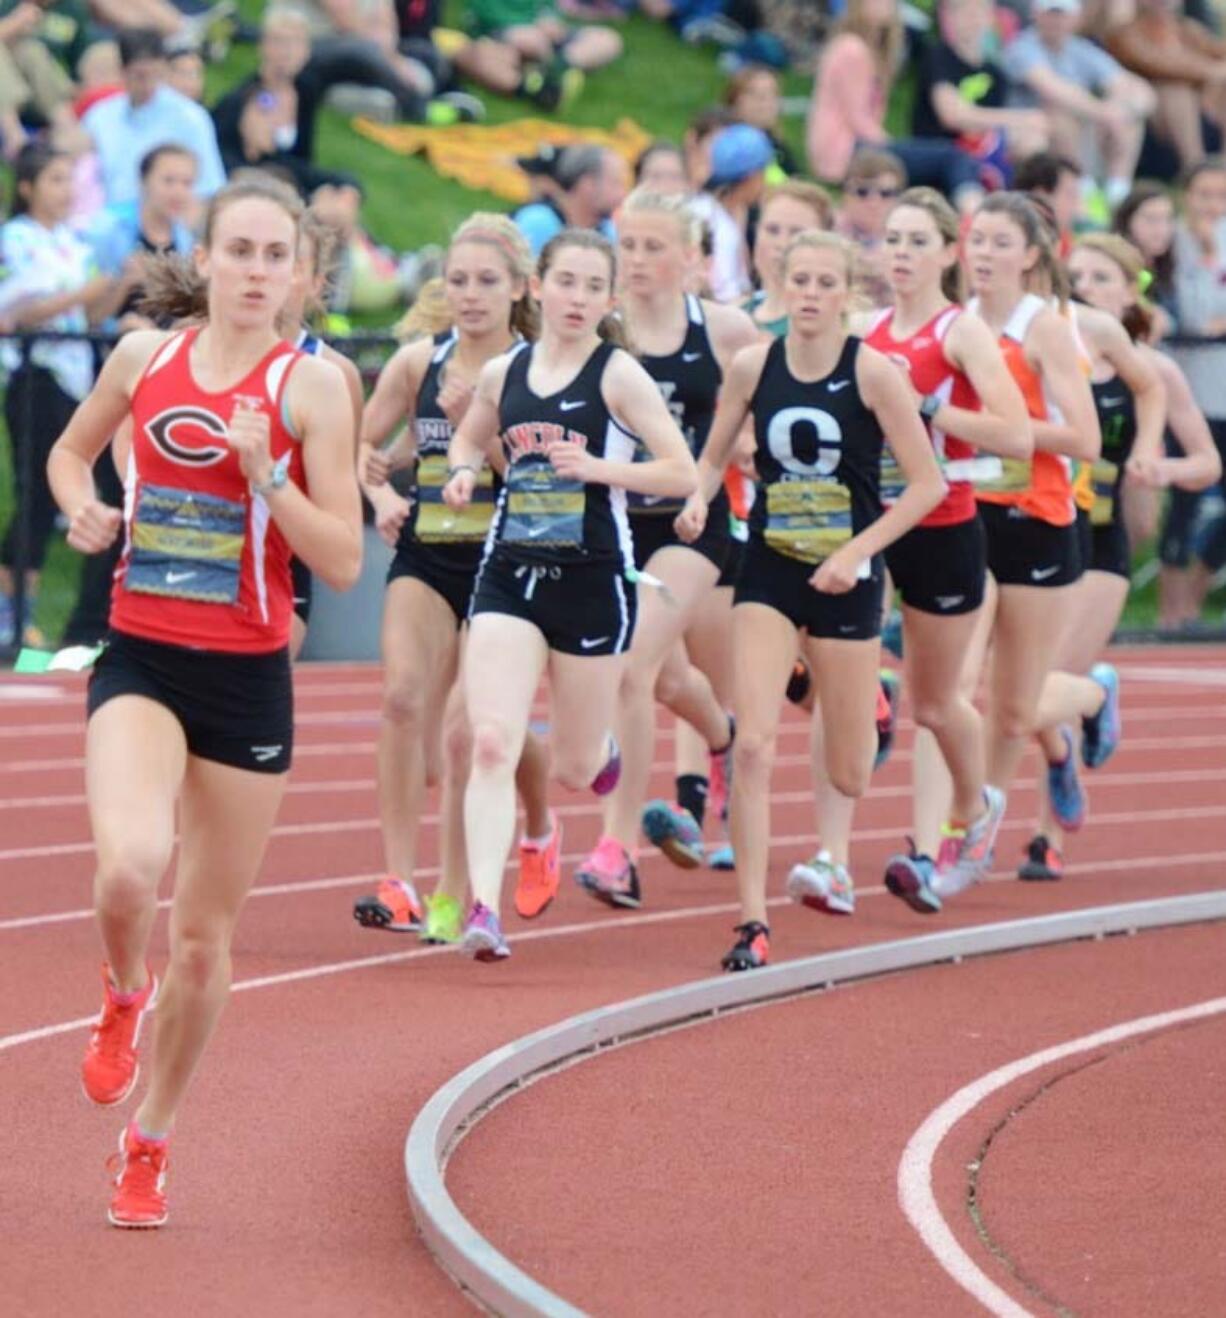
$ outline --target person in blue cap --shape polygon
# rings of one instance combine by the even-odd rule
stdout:
[[[723,302],[741,301],[753,290],[747,232],[750,210],[760,199],[765,187],[766,171],[775,159],[775,147],[766,133],[749,125],[736,123],[723,128],[712,141],[710,173],[693,208],[711,227],[713,238],[713,255],[711,263],[711,288],[715,300]]]

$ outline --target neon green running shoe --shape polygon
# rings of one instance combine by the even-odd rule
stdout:
[[[462,935],[463,912],[460,902],[446,894],[436,893],[425,897],[426,913],[420,936],[422,941],[429,944],[449,944],[458,943]]]

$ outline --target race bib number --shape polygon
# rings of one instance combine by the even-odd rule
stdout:
[[[788,557],[813,565],[818,565],[852,538],[850,494],[846,487],[833,480],[809,477],[785,477],[766,486],[766,543],[773,550]]]
[[[1029,490],[1033,478],[1030,460],[1005,458],[1001,460],[1001,469],[998,476],[978,483],[976,488],[982,493],[1005,494],[1019,494]]]
[[[220,604],[237,602],[247,521],[247,504],[211,495],[158,486],[141,486],[134,511],[125,588],[134,592]]]
[[[425,543],[469,543],[485,541],[493,514],[493,474],[488,468],[479,473],[470,504],[458,511],[452,509],[442,500],[442,491],[448,480],[448,462],[445,454],[435,454],[421,458],[417,472],[417,490],[418,510],[415,528],[415,539]]]
[[[1091,525],[1104,526],[1112,524],[1115,517],[1115,505],[1117,484],[1119,477],[1119,468],[1117,464],[1105,459],[1099,459],[1093,463],[1091,473],[1092,488],[1094,499],[1090,512]]]
[[[573,549],[582,547],[585,499],[583,482],[559,478],[549,463],[521,463],[512,466],[507,475],[505,520],[502,539],[510,543]]]

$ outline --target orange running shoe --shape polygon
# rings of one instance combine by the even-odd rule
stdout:
[[[103,963],[104,1002],[97,1022],[93,1028],[82,1065],[82,1083],[85,1094],[92,1102],[104,1106],[115,1105],[127,1097],[136,1083],[139,1073],[138,1042],[144,1015],[155,1008],[157,993],[157,979],[149,972],[146,987],[137,994],[119,995],[112,983],[109,966]]]
[[[559,887],[562,832],[557,816],[551,813],[551,832],[546,844],[542,848],[522,840],[519,849],[519,874],[515,897],[515,909],[522,918],[531,919],[541,914],[555,898]]]
[[[353,916],[363,927],[381,929],[393,932],[413,932],[419,930],[423,921],[422,904],[412,883],[389,875],[381,880],[375,894],[363,896],[354,904]]]
[[[108,1159],[108,1169],[116,1173],[108,1218],[113,1226],[129,1229],[148,1229],[162,1226],[167,1220],[166,1196],[164,1190],[168,1157],[166,1140],[151,1140],[142,1135],[136,1123],[132,1121],[120,1135],[119,1152]]]

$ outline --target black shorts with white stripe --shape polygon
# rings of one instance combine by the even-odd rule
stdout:
[[[939,616],[954,616],[976,611],[983,602],[986,579],[986,537],[979,516],[964,522],[936,527],[917,526],[885,550],[885,556],[892,580],[906,606]]]
[[[520,563],[496,546],[481,568],[470,611],[470,621],[482,614],[503,614],[523,619],[538,628],[552,651],[589,657],[621,654],[629,648],[633,634],[637,608],[635,587],[626,581],[623,567],[612,560],[549,566]]]

